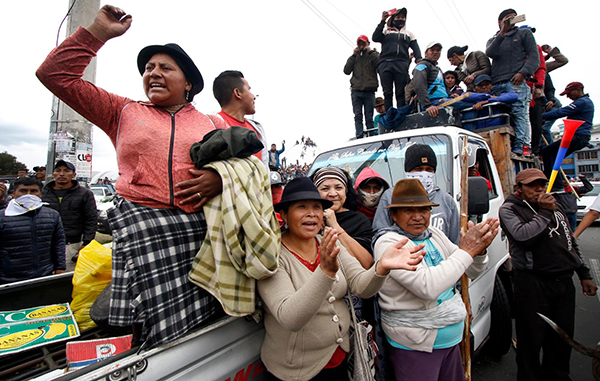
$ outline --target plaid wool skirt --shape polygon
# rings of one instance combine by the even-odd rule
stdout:
[[[152,348],[181,336],[195,326],[211,317],[217,311],[218,303],[214,297],[188,280],[188,275],[194,258],[200,248],[206,233],[206,221],[202,212],[186,213],[179,209],[162,209],[143,206],[119,197],[116,208],[109,210],[109,220],[113,233],[112,278],[112,290],[109,314],[109,324],[117,326],[127,326],[137,323],[143,323],[142,338],[146,341],[145,345]]]

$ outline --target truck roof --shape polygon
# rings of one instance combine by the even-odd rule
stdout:
[[[442,126],[425,127],[393,132],[357,139],[350,140],[345,143],[340,144],[334,147],[324,150],[323,153],[344,148],[362,144],[397,138],[404,138],[414,136],[446,134],[444,135],[460,134],[467,135],[475,139],[484,140],[481,136],[468,130],[452,125],[446,125]]]

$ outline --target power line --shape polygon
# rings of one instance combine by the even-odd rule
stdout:
[[[444,23],[435,10],[431,5],[429,1],[430,0],[426,0],[427,3],[432,10],[433,12],[440,22],[440,23],[453,40],[456,45],[456,41],[457,41],[453,34],[447,29]]]
[[[460,11],[454,2],[454,0],[450,0],[450,1],[456,10],[462,22],[461,24],[460,22],[461,27],[465,32],[465,28],[472,41],[474,42],[477,49],[479,49],[479,45],[477,40],[473,35],[470,30],[468,23],[466,23]]]
[[[73,1],[69,9],[60,24],[57,33],[56,46],[58,46],[60,31],[64,22],[70,14],[77,0],[73,0]]]
[[[355,25],[362,31],[368,30],[369,29],[365,28],[357,23],[351,18],[348,16],[341,10],[328,0],[325,1],[328,3],[345,17],[351,22]]]
[[[319,11],[317,7],[312,4],[309,0],[300,0],[329,27],[341,38],[352,47],[355,47],[351,40],[346,37],[326,16]]]

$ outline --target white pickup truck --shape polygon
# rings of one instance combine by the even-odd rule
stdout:
[[[365,167],[369,167],[377,172],[392,184],[404,178],[404,155],[407,147],[413,143],[427,144],[433,149],[437,157],[437,165],[435,181],[442,191],[448,192],[458,204],[461,196],[460,181],[460,159],[464,138],[468,141],[470,163],[478,162],[480,174],[491,182],[492,192],[469,192],[471,218],[482,219],[490,217],[498,217],[498,211],[504,200],[504,189],[492,153],[485,139],[479,135],[458,127],[450,126],[411,129],[354,140],[322,153],[314,160],[310,173],[325,166],[334,166],[346,170],[354,180]],[[488,354],[498,356],[506,354],[510,348],[512,336],[512,328],[509,296],[511,292],[510,281],[506,267],[509,263],[508,241],[503,234],[499,234],[488,249],[489,263],[484,273],[470,283],[469,291],[474,319],[471,325],[472,349],[477,350],[486,344],[485,349]],[[489,211],[479,215],[472,215],[476,203],[489,205]]]
[[[243,318],[222,317],[172,342],[148,351],[131,350],[76,371],[60,376],[60,380],[175,380],[257,381],[265,378],[264,367],[260,361],[260,350],[264,336],[263,325]],[[404,177],[403,165],[405,148],[412,143],[426,143],[434,149],[437,159],[436,183],[459,203],[460,196],[460,156],[463,139],[468,139],[472,160],[478,160],[480,173],[492,183],[492,192],[471,192],[474,206],[477,202],[486,209],[489,204],[489,211],[473,218],[497,217],[507,191],[501,186],[507,182],[500,177],[492,153],[485,139],[478,135],[457,127],[445,126],[414,129],[350,141],[319,155],[312,166],[313,170],[325,166],[337,166],[347,170],[354,178],[365,166],[369,166],[387,179],[390,184]],[[489,264],[485,272],[470,284],[470,296],[474,319],[471,326],[472,348],[478,351],[483,345],[490,355],[501,356],[510,349],[512,329],[509,298],[511,289],[508,273],[504,268],[508,263],[508,242],[500,233],[488,250]],[[70,301],[70,274],[62,274],[40,279],[0,286],[1,309],[15,309]],[[0,358],[0,379],[19,380],[32,379],[42,374],[59,373],[65,366],[64,345],[33,350],[14,356]],[[96,338],[104,333],[93,331],[86,339]],[[512,162],[503,166],[511,170]]]

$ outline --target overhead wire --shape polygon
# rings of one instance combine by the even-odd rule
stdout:
[[[456,41],[457,41],[453,34],[451,33],[445,25],[443,21],[439,16],[436,11],[430,3],[429,0],[426,0],[427,3],[445,30],[451,38],[456,45]]]
[[[347,43],[352,47],[356,45],[340,30],[315,6],[308,0],[300,0],[331,29],[343,40]]]
[[[58,46],[60,33],[62,26],[64,22],[70,14],[77,0],[73,0],[72,4],[71,5],[63,19],[60,24],[57,32],[56,45],[57,46]]]
[[[338,7],[328,0],[325,1],[328,3],[340,13],[345,17],[352,23],[355,25],[362,31],[369,30],[360,25],[347,15],[340,9]]]
[[[454,0],[449,0],[452,4],[456,10],[456,11],[462,22],[459,23],[464,33],[465,29],[468,34],[467,38],[468,36],[474,43],[476,48],[479,49],[479,45],[478,41],[471,32],[470,27],[469,29],[469,24],[465,22],[464,18],[463,18],[461,13],[457,6],[454,2]],[[449,8],[452,10],[451,6]]]

